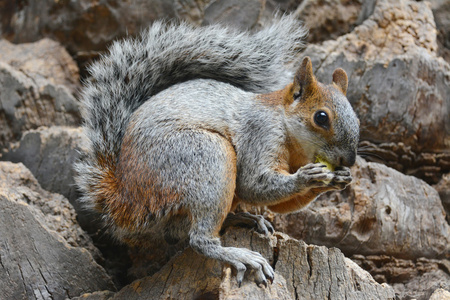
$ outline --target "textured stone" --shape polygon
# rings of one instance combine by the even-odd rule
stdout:
[[[431,294],[436,290],[440,288],[450,291],[450,261],[446,260],[438,260],[421,258],[416,260],[408,260],[400,259],[388,256],[369,256],[365,257],[361,255],[356,255],[351,258],[356,263],[371,274],[377,282],[388,282],[394,289],[400,299],[429,299]]]
[[[245,247],[259,252],[274,265],[275,273],[274,282],[266,288],[257,287],[251,280],[245,280],[239,289],[232,270],[228,266],[224,266],[220,263],[197,254],[190,248],[176,256],[155,275],[137,280],[116,293],[112,299],[219,299],[375,299],[394,299],[394,292],[390,286],[376,283],[371,276],[342,254],[338,249],[328,249],[323,247],[307,245],[277,232],[274,236],[265,237],[245,229],[229,230],[222,239],[224,246]]]
[[[442,204],[446,212],[447,217],[447,221],[450,225],[450,173],[444,175],[439,183],[433,186],[438,192],[442,202]]]
[[[26,131],[19,142],[9,145],[9,149],[5,150],[1,153],[0,160],[23,163],[33,174],[44,189],[52,192],[61,194],[67,198],[75,208],[77,212],[81,212],[80,204],[76,202],[78,195],[74,180],[74,171],[72,167],[73,163],[79,155],[79,150],[83,148],[83,136],[81,128],[76,128],[53,126],[51,127],[41,127],[35,130]]]
[[[177,18],[183,19],[193,23],[200,24],[203,19],[204,8],[208,0],[140,0],[128,1],[124,0],[104,1],[87,0],[73,1],[57,1],[51,0],[29,1],[20,1],[0,0],[0,34],[11,42],[18,43],[32,42],[46,37],[56,40],[66,47],[71,54],[75,56],[76,60],[83,65],[92,58],[97,57],[99,52],[106,50],[107,45],[116,39],[129,35],[135,35],[151,24],[154,20],[164,18],[168,19]]]
[[[438,51],[439,55],[443,57],[446,61],[450,63],[450,18],[448,17],[450,13],[450,2],[447,0],[429,0],[434,17],[436,22],[436,26],[438,30],[438,43],[439,47]]]
[[[447,153],[450,145],[450,100],[448,89],[450,82],[450,65],[438,56],[437,49],[436,28],[432,12],[427,2],[379,0],[372,15],[350,33],[318,45],[309,45],[303,54],[311,56],[318,79],[325,82],[331,81],[331,74],[338,67],[344,68],[349,77],[349,86],[347,95],[361,121],[361,139],[377,144],[403,144],[418,156],[423,153]],[[406,156],[408,167],[400,171],[416,175],[435,183],[447,171],[435,168],[427,169],[411,157]],[[403,163],[400,156],[396,162],[399,169]]]
[[[295,15],[300,19],[304,21],[306,26],[310,32],[308,38],[308,42],[315,43],[336,38],[351,31],[358,20],[359,15],[362,9],[363,0],[352,0],[348,1],[332,0],[319,1],[313,0],[304,0],[299,6],[295,12]]]
[[[435,258],[439,257],[450,258],[450,228],[445,218],[445,213],[438,194],[433,188],[421,180],[411,176],[407,176],[383,165],[375,163],[368,163],[359,157],[356,164],[352,169],[353,181],[343,192],[334,192],[322,195],[305,210],[293,214],[276,216],[276,228],[296,238],[305,240],[305,242],[339,248],[347,255],[359,254],[368,255],[378,255],[382,254],[391,255],[399,258],[412,259],[423,257]]]
[[[256,26],[259,19],[263,11],[265,1],[261,0],[250,0],[246,1],[234,0],[213,0],[206,6],[203,25],[218,23],[224,24],[241,29],[242,30],[251,29]]]
[[[56,85],[36,74],[37,80],[5,63],[0,61],[0,148],[4,148],[9,142],[13,142],[19,140],[23,131],[36,128],[42,126],[59,125],[72,126],[80,123],[80,115],[78,105],[71,93],[64,85]]]
[[[93,253],[95,249],[86,234],[80,229],[75,220],[75,213],[66,199],[60,195],[51,194],[41,189],[32,175],[22,164],[16,164],[5,162],[0,162],[0,293],[4,299],[63,299],[74,297],[87,292],[106,289],[114,290],[114,286],[111,280],[104,270],[94,261],[91,254],[79,246],[87,246]]]
[[[48,80],[51,84],[58,85],[65,85],[74,95],[79,87],[79,78],[78,67],[72,58],[62,46],[58,43],[49,39],[43,39],[34,43],[28,43],[16,45],[11,43],[6,40],[0,40],[0,60],[9,64],[17,70],[21,71],[36,82],[38,82],[42,79]]]

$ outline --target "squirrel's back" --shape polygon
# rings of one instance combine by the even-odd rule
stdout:
[[[156,22],[138,38],[125,40],[114,43],[107,54],[89,68],[91,78],[86,84],[81,96],[84,129],[89,141],[87,153],[75,164],[77,174],[76,181],[83,195],[82,201],[101,210],[106,209],[100,205],[103,199],[109,195],[112,182],[108,182],[115,170],[126,128],[133,113],[154,95],[175,84],[197,78],[206,78],[228,83],[246,91],[262,93],[275,90],[285,85],[289,79],[285,66],[302,46],[306,31],[299,21],[292,16],[283,16],[271,25],[255,33],[241,33],[231,29],[219,26],[193,27],[184,23],[174,25],[162,22]]]

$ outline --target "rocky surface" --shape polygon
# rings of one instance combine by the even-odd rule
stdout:
[[[98,250],[93,246],[89,237],[76,223],[75,214],[68,201],[61,195],[49,193],[42,189],[29,171],[21,164],[15,164],[8,162],[0,162],[0,279],[0,291],[4,299],[63,299],[77,296],[83,293],[104,289],[115,289],[112,281],[106,273],[93,259],[92,254],[99,256]],[[90,254],[86,249],[90,249]]]
[[[112,299],[155,298],[155,292],[160,298],[253,299],[448,299],[450,295],[449,239],[450,143],[449,135],[450,53],[449,3],[445,0],[418,1],[398,0],[268,0],[234,1],[221,0],[79,1],[0,1],[0,34],[5,40],[0,40],[0,160],[22,162],[31,172],[22,165],[0,161],[0,298],[17,299]],[[188,248],[171,259],[184,245],[177,248],[160,245],[150,251],[126,248],[113,243],[99,226],[98,217],[84,211],[78,203],[71,165],[83,143],[78,126],[80,119],[75,95],[80,86],[77,63],[83,76],[87,76],[83,67],[105,49],[115,39],[135,34],[159,18],[177,18],[199,25],[220,22],[237,28],[254,30],[270,22],[276,9],[294,13],[310,27],[309,46],[300,56],[308,55],[312,58],[317,77],[322,81],[329,82],[334,68],[343,67],[349,76],[348,97],[361,118],[362,130],[361,154],[378,155],[377,161],[390,167],[359,160],[353,171],[354,181],[343,193],[327,193],[301,213],[281,217],[262,210],[282,230],[309,243],[340,249],[305,244],[279,233],[269,238],[244,230],[230,230],[223,239],[225,245],[251,248],[262,253],[275,267],[276,279],[267,289],[248,281],[238,289],[232,269],[198,255]],[[78,225],[77,220],[92,236],[87,235]],[[77,216],[64,195],[76,207]],[[104,270],[112,276],[119,293]],[[426,180],[434,187],[406,174]],[[91,237],[101,252],[92,244]]]
[[[83,141],[81,128],[53,126],[51,127],[41,127],[37,129],[24,132],[22,137],[19,142],[9,144],[9,148],[0,152],[0,160],[23,163],[33,174],[44,189],[52,192],[61,194],[68,199],[75,208],[78,213],[82,212],[82,209],[77,201],[78,195],[74,180],[74,172],[72,166],[77,157],[80,150],[83,149]]]
[[[48,80],[51,84],[58,85],[65,85],[74,95],[80,87],[78,67],[73,59],[63,47],[58,43],[47,38],[35,42],[16,45],[11,43],[6,40],[0,40],[0,61],[7,63],[17,70],[33,78],[33,81],[38,82]]]
[[[70,89],[73,85],[66,86],[69,80],[73,81],[78,79],[75,65],[73,61],[57,43],[46,40],[35,44],[20,46],[13,46],[4,41],[0,43],[0,49],[4,49],[0,58],[0,149],[6,147],[8,143],[19,140],[23,131],[43,126],[60,125],[73,126],[79,124],[80,120],[78,105]],[[28,58],[35,55],[35,59]],[[53,59],[46,58],[53,57]]]
[[[439,258],[450,258],[450,227],[446,221],[446,216],[437,191],[423,181],[412,176],[407,176],[383,165],[375,163],[368,163],[359,157],[356,164],[352,169],[353,181],[344,191],[324,194],[304,210],[294,214],[284,215],[278,215],[276,219],[277,229],[308,243],[317,244],[340,248],[346,255],[361,254],[365,255],[382,254],[411,259],[420,257]]]
[[[241,287],[238,287],[232,270],[214,260],[208,259],[197,254],[189,248],[176,256],[157,273],[153,276],[140,279],[123,288],[110,299],[219,299],[373,299],[394,299],[395,295],[391,287],[385,284],[379,284],[374,281],[369,274],[343,255],[338,249],[328,249],[324,247],[308,245],[277,232],[274,236],[265,237],[244,229],[228,231],[222,239],[223,245],[245,247],[259,252],[273,264],[276,273],[274,282],[266,288],[257,286],[250,280],[244,281]],[[98,295],[86,295],[85,299],[97,299]]]
[[[295,14],[299,19],[304,20],[305,25],[309,28],[310,32],[308,39],[309,42],[314,43],[336,38],[351,31],[359,19],[359,15],[363,12],[362,7],[364,2],[368,2],[370,1],[354,0],[347,1],[331,0],[322,1],[308,0],[304,0],[298,7],[295,12]]]
[[[449,171],[448,159],[441,166],[437,161],[428,172],[422,169],[422,165],[414,159],[424,153],[447,153],[450,142],[450,130],[448,89],[450,77],[450,65],[443,59],[437,56],[436,28],[432,12],[427,2],[378,0],[372,15],[350,33],[318,45],[310,45],[303,54],[311,56],[317,78],[330,82],[333,70],[338,67],[344,68],[349,76],[349,86],[347,95],[357,113],[361,118],[361,138],[376,144],[402,144],[410,148],[414,155],[404,154],[404,160],[410,161],[411,166],[406,167],[406,172],[414,172],[433,183],[444,173]],[[434,178],[423,173],[435,173]],[[399,158],[398,163],[403,164]]]
[[[432,293],[440,289],[450,290],[450,261],[446,260],[439,260],[420,258],[416,260],[405,260],[383,255],[379,256],[369,256],[365,257],[361,255],[355,255],[351,258],[360,266],[371,273],[375,280],[379,282],[390,282],[399,298],[429,299]]]

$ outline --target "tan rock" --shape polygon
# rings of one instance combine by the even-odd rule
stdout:
[[[450,257],[450,227],[446,221],[444,212],[438,193],[430,186],[421,180],[411,176],[406,176],[392,169],[378,163],[368,163],[358,157],[356,165],[351,169],[354,179],[348,188],[341,192],[333,192],[321,196],[306,209],[294,214],[276,216],[277,229],[305,242],[339,248],[347,255],[359,254],[368,255],[378,255],[382,254],[391,255],[399,258],[412,259],[423,257],[435,258],[439,257],[446,258]]]
[[[450,145],[450,99],[448,95],[448,83],[450,79],[450,65],[438,56],[437,49],[436,28],[431,10],[428,3],[405,0],[378,0],[372,15],[350,33],[318,45],[309,45],[303,54],[311,56],[317,77],[322,81],[329,82],[333,71],[340,66],[349,74],[349,86],[347,95],[361,121],[361,139],[377,144],[402,143],[418,157],[421,153],[445,153]],[[439,178],[445,170],[437,169],[420,169],[422,165],[409,155],[411,163],[407,170],[400,170],[426,179]],[[441,168],[440,164],[432,166]],[[402,161],[395,161],[401,165]]]
[[[63,85],[70,89],[72,94],[75,94],[80,85],[79,82],[79,74],[78,67],[72,58],[60,44],[52,40],[46,38],[35,42],[15,45],[5,40],[0,40],[0,61],[7,63],[17,70],[32,78],[35,82],[39,82],[42,78],[54,85]],[[45,81],[41,84],[46,85]]]
[[[224,246],[245,247],[259,252],[273,264],[276,272],[274,282],[266,288],[259,287],[249,278],[243,282],[242,286],[238,288],[233,272],[228,266],[224,266],[220,263],[197,254],[190,248],[176,256],[155,275],[137,280],[120,290],[112,299],[194,299],[320,299],[324,298],[333,299],[394,299],[395,295],[391,287],[385,284],[381,285],[375,282],[370,275],[350,260],[344,257],[339,250],[305,244],[280,233],[269,237],[265,237],[245,229],[228,231],[222,239]]]

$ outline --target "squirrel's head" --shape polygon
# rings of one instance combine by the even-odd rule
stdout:
[[[313,162],[318,158],[325,161],[334,166],[352,166],[355,162],[359,138],[359,121],[346,96],[348,81],[347,75],[343,69],[336,69],[332,76],[333,80],[331,85],[325,85],[317,81],[313,73],[312,64],[309,57],[305,57],[295,75],[293,83],[288,87],[284,99],[287,118],[287,126],[290,136],[302,150],[308,161]]]

